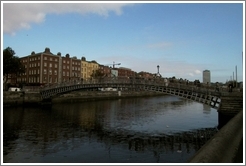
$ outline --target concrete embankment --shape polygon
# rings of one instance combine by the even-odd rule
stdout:
[[[243,156],[242,149],[243,129],[243,110],[242,110],[235,116],[212,137],[188,162],[193,163],[230,163],[241,162],[237,160],[242,158],[242,154]]]
[[[41,98],[39,93],[31,93],[15,92],[9,92],[4,91],[3,94],[3,106],[13,106],[27,104],[35,104],[40,103],[41,99]]]
[[[114,91],[75,91],[69,93],[60,95],[53,98],[52,99],[52,103],[56,103],[65,102],[69,103],[74,102],[78,102],[92,100],[115,99],[120,98],[140,97],[149,96],[154,96],[163,95],[163,93],[154,92],[146,91],[120,91],[122,92]],[[8,106],[25,105],[42,104],[42,101],[39,93],[35,93],[9,92],[3,92],[3,106]]]

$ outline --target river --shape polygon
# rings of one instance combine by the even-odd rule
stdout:
[[[184,163],[209,139],[217,132],[218,120],[218,114],[216,110],[200,103],[195,102],[173,96],[166,95],[155,97],[143,97],[124,99],[92,101],[77,103],[72,103],[54,104],[51,108],[29,107],[5,107],[3,111],[3,162],[8,163]]]

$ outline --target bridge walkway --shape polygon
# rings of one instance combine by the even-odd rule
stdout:
[[[198,102],[206,104],[216,109],[218,109],[221,101],[220,96],[221,94],[210,89],[199,88],[192,86],[183,85],[177,84],[170,84],[169,86],[165,86],[162,82],[162,84],[157,84],[152,82],[150,83],[143,82],[138,83],[132,82],[133,83],[111,82],[101,82],[103,83],[85,84],[78,84],[66,86],[57,87],[46,89],[40,91],[41,97],[43,100],[48,99],[56,96],[63,93],[67,93],[71,91],[85,89],[94,89],[110,87],[116,88],[120,90],[129,89],[141,90],[150,91],[154,91],[172,95],[174,95],[192,100]]]

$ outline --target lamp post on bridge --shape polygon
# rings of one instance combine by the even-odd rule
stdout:
[[[159,77],[161,77],[161,73],[160,75],[159,70],[160,66],[158,64],[157,66],[157,72],[156,76]]]

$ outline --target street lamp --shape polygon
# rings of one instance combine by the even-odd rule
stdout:
[[[157,65],[157,78],[158,76],[161,77],[161,74],[159,72],[159,67],[161,66]]]

